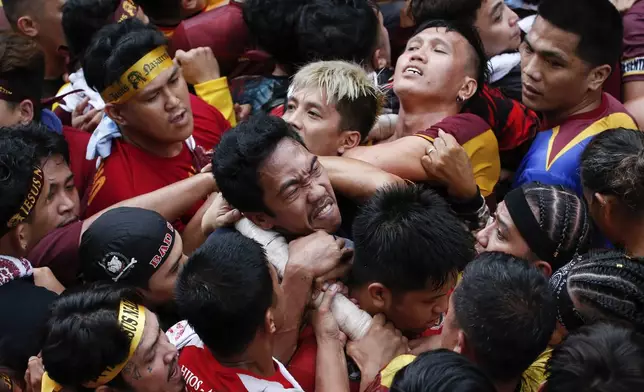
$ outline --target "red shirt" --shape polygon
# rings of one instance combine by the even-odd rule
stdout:
[[[91,190],[87,200],[87,209],[84,216],[88,217],[101,211],[121,201],[154,191],[187,178],[199,172],[203,166],[207,163],[204,159],[204,154],[197,151],[210,151],[217,145],[222,135],[230,126],[228,122],[219,111],[196,96],[190,95],[194,121],[194,130],[193,135],[198,149],[193,152],[184,143],[182,151],[176,156],[169,158],[156,156],[149,153],[119,139],[113,142],[111,154],[100,165],[95,174]],[[204,201],[200,201],[178,221],[173,223],[178,231],[182,231],[185,226]]]
[[[86,190],[91,183],[96,169],[96,165],[95,160],[85,160],[87,147],[91,134],[68,126],[63,126],[63,135],[68,144],[70,163],[70,168],[74,176],[74,183],[79,193],[79,197],[82,201]]]
[[[170,342],[180,350],[179,363],[183,377],[186,383],[186,391],[191,392],[267,392],[290,391],[301,391],[300,387],[282,364],[273,358],[275,373],[271,376],[265,378],[244,369],[227,367],[220,364],[185,320],[170,328],[166,334]]]
[[[301,386],[304,391],[315,391],[316,366],[317,346],[316,338],[312,326],[307,326],[302,332],[298,340],[298,347],[288,366],[288,370]],[[358,392],[360,387],[360,379],[358,375],[353,375],[349,370],[350,384],[350,392]],[[442,331],[442,325],[440,329],[428,329],[420,336],[425,337],[435,335],[439,335]]]

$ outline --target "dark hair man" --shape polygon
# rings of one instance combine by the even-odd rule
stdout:
[[[530,392],[543,382],[545,362],[543,355],[539,364],[541,368],[540,378],[524,378],[523,374],[544,351],[554,331],[556,319],[556,311],[554,299],[549,289],[547,280],[537,268],[531,266],[525,261],[503,253],[489,252],[482,254],[465,268],[462,279],[452,294],[442,337],[444,348],[454,349],[455,344],[458,351],[480,366],[482,370],[492,378],[498,391],[503,392],[520,390]]]
[[[96,219],[82,235],[79,250],[81,261],[81,274],[83,282],[107,282],[112,284],[127,285],[138,290],[148,308],[154,310],[159,318],[159,322],[165,330],[178,321],[174,305],[174,289],[178,275],[188,258],[184,253],[182,237],[169,222],[156,212],[140,208],[120,207],[106,212]]]
[[[548,382],[541,388],[542,392],[584,391],[591,392],[609,391],[614,392],[626,392],[644,389],[644,336],[630,329],[614,325],[600,323],[590,326],[582,327],[575,333],[568,336],[565,341],[553,349],[552,356],[547,365],[548,375]]]
[[[187,320],[173,327],[168,333],[171,339],[181,350],[179,359],[189,391],[195,392],[207,389],[230,392],[239,391],[282,390],[304,390],[280,362],[273,358],[275,336],[281,326],[283,303],[286,294],[279,284],[276,269],[268,262],[262,246],[236,232],[229,232],[211,237],[190,259],[180,277],[177,286],[177,300],[179,312]],[[324,295],[320,309],[313,319],[315,331],[320,340],[319,367],[326,374],[315,382],[314,388],[319,391],[348,391],[346,367],[343,350],[346,339],[339,331],[336,323],[328,309],[332,296],[339,291],[339,284],[333,284]],[[394,333],[393,328],[381,328],[376,321],[368,333],[369,337],[379,339],[382,345],[393,341],[395,347],[406,346],[406,341]],[[382,358],[368,358],[369,362],[380,363]]]
[[[4,12],[14,31],[33,39],[43,51],[45,60],[45,80],[42,93],[44,97],[53,97],[64,82],[62,77],[65,71],[66,59],[64,53],[66,49],[65,39],[62,29],[62,10],[65,0],[3,0],[3,6]]]
[[[80,203],[78,193],[74,185],[74,176],[69,167],[69,160],[66,143],[62,136],[53,133],[36,122],[14,128],[2,128],[0,132],[0,153],[5,163],[3,167],[7,172],[0,182],[4,205],[0,210],[4,217],[6,229],[0,238],[0,253],[16,258],[27,257],[34,266],[50,268],[63,285],[75,285],[80,267],[78,250],[82,234],[103,211],[83,221],[79,220]],[[206,196],[214,190],[215,185],[211,175],[204,173],[151,193],[123,202],[121,206],[148,208],[158,212],[167,219],[176,219],[197,200]]]
[[[430,155],[437,150],[432,146],[440,129],[453,136],[470,157],[476,181],[482,195],[486,197],[491,194],[500,174],[499,149],[497,139],[487,123],[478,116],[461,113],[468,101],[478,94],[483,85],[486,73],[485,56],[475,29],[466,25],[439,20],[428,22],[420,26],[396,64],[394,89],[401,102],[401,108],[393,136],[385,142],[372,146],[359,146],[346,151],[342,156],[365,161],[402,178],[417,182],[432,180],[422,166],[420,159],[429,151]],[[477,189],[468,189],[466,195],[456,194],[452,196],[468,199],[476,197]]]
[[[296,132],[282,119],[262,114],[252,117],[224,135],[214,154],[213,161],[213,172],[220,190],[227,201],[260,228],[280,232],[289,242],[289,259],[282,284],[289,293],[285,300],[289,315],[287,330],[292,332],[292,341],[290,347],[294,350],[304,308],[309,300],[314,279],[324,280],[344,276],[349,266],[348,262],[352,253],[345,245],[344,239],[336,239],[333,234],[346,238],[349,231],[350,219],[345,219],[345,226],[340,227],[343,221],[334,188],[355,200],[366,200],[382,185],[399,181],[396,177],[359,161],[340,162],[361,168],[364,176],[358,179],[349,178],[340,171],[327,172],[326,163],[338,157],[318,157],[310,153],[302,143]],[[296,257],[296,250],[303,246],[311,246],[318,255],[314,257],[311,253],[304,259]],[[289,271],[288,266],[303,266]],[[325,261],[312,263],[316,258]]]
[[[119,23],[106,26],[97,33],[83,60],[83,69],[88,85],[99,92],[106,103],[105,112],[113,122],[112,126],[103,137],[107,139],[110,152],[97,169],[87,203],[86,217],[91,215],[120,201],[153,191],[189,177],[200,171],[207,160],[205,153],[213,148],[229,125],[219,111],[189,93],[179,65],[170,59],[166,46],[167,42],[163,35],[155,29],[135,19],[129,19]],[[201,200],[178,221],[173,223],[181,233],[201,206]],[[187,239],[197,238],[191,234],[183,236]],[[99,135],[93,135],[100,140]]]
[[[45,68],[45,60],[42,52],[34,41],[24,36],[10,32],[0,32],[0,71],[0,126],[10,126],[16,124],[26,124],[33,120],[40,121],[41,117],[41,104],[42,90]],[[56,130],[60,132],[60,126]]]
[[[52,306],[42,339],[42,359],[46,372],[43,378],[42,392],[51,392],[62,389],[110,391],[163,392],[182,392],[185,385],[178,362],[177,350],[161,329],[156,315],[141,305],[137,297],[127,290],[116,290],[112,285],[102,286],[94,285],[60,297]]]
[[[360,308],[373,315],[383,313],[388,321],[410,339],[432,336],[440,332],[444,315],[447,311],[449,296],[456,283],[458,274],[474,257],[474,239],[444,200],[433,191],[416,185],[397,185],[379,190],[361,209],[354,221],[355,256],[348,281],[350,296],[356,299]],[[316,375],[315,355],[316,347],[310,333],[304,332],[300,339],[300,348],[289,365],[289,369],[305,390],[312,389]],[[370,382],[385,364],[376,370],[358,359],[359,376],[351,375],[352,390],[356,390],[362,382]],[[378,358],[381,353],[375,348],[368,355]],[[346,351],[351,356],[354,348],[349,344]]]
[[[543,0],[539,7],[539,13],[532,28],[521,45],[523,96],[523,102],[532,109],[543,113],[547,130],[539,133],[516,173],[514,187],[534,181],[555,185],[563,185],[582,195],[579,171],[580,155],[593,136],[605,130],[620,127],[637,129],[637,125],[621,104],[611,96],[602,91],[602,86],[611,73],[620,56],[623,31],[621,15],[608,0],[568,0],[564,8],[557,0]]]

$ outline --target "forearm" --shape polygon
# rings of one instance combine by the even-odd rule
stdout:
[[[101,211],[87,219],[83,223],[83,231],[87,229],[91,223],[104,213],[112,209],[120,207],[136,207],[155,211],[171,222],[179,218],[198,201],[204,199],[211,193],[217,190],[216,181],[211,173],[200,173],[186,179],[149,193],[138,196],[118,203]]]
[[[347,368],[346,357],[344,353],[344,348],[340,341],[336,340],[326,340],[318,339],[318,347],[316,359],[316,375],[315,388],[316,392],[338,392],[349,391],[349,378]]]
[[[404,181],[399,177],[382,170],[370,164],[358,160],[341,157],[319,157],[321,164],[325,167],[331,183],[334,189],[345,196],[358,201],[362,201],[371,197],[378,189],[391,184],[404,183]]]
[[[284,292],[288,293],[280,304],[281,312],[283,318],[275,336],[274,356],[279,359],[282,363],[288,363],[296,349],[303,318],[311,293],[313,282],[313,277],[304,275],[300,273],[291,271],[287,268],[281,285]]]
[[[209,233],[205,233],[202,229],[202,221],[205,213],[212,203],[214,199],[212,198],[208,198],[191,219],[182,232],[183,245],[184,253],[187,255],[191,255],[200,245],[204,243]]]

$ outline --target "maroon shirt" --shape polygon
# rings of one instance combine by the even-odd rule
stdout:
[[[623,47],[621,65],[622,83],[633,81],[637,81],[644,80],[644,1],[639,0],[624,14],[623,19],[624,28]]]
[[[49,267],[63,286],[70,287],[78,284],[78,275],[80,271],[80,266],[79,247],[83,221],[77,221],[56,229],[44,237],[29,253],[27,259],[30,260],[34,267]]]

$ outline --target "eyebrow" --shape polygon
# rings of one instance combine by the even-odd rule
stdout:
[[[296,185],[300,182],[299,179],[293,178],[289,180],[282,184],[278,192],[278,195],[280,195],[292,185]],[[311,164],[309,168],[309,173],[313,171],[315,165],[318,161],[318,157],[314,156],[312,160]]]
[[[153,341],[153,343],[150,347],[146,349],[143,356],[142,357],[143,359],[147,359],[151,354],[154,350],[156,346],[159,339],[159,337],[161,333],[161,329],[159,327],[156,332],[156,336]]]
[[[423,43],[423,41],[420,37],[416,36],[414,36],[408,41],[407,45],[409,45],[413,43],[417,42],[421,44]]]
[[[558,59],[558,60],[563,62],[567,62],[567,60],[564,56],[563,54],[558,51],[548,50],[536,50],[533,45],[532,45],[528,39],[528,37],[527,36],[524,40],[527,46],[535,52],[538,52],[541,56],[545,57]]]
[[[509,225],[499,216],[501,215],[496,214],[496,219],[501,229],[506,233],[510,232],[509,231]]]
[[[151,87],[149,91],[145,91],[141,94],[144,94],[144,96],[150,95],[162,89],[168,82],[176,77],[179,71],[179,67],[177,65],[173,65],[173,70],[170,76],[167,80],[166,83],[152,88]]]
[[[503,6],[503,1],[499,1],[491,10],[489,14],[490,15],[495,15]]]

